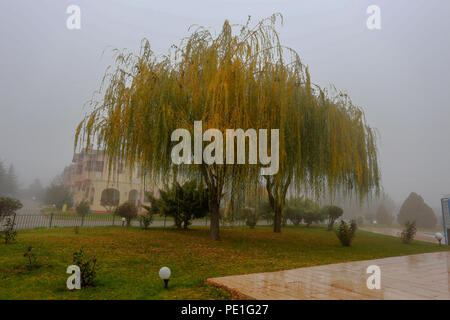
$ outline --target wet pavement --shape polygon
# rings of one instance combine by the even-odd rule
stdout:
[[[207,279],[208,283],[223,287],[246,298],[255,299],[329,299],[362,300],[371,299],[401,300],[420,299],[450,299],[450,252],[439,252],[380,259],[352,262],[302,268],[275,272],[261,273]],[[371,275],[366,272],[369,265],[377,265],[381,270],[380,289],[368,289],[367,280]]]

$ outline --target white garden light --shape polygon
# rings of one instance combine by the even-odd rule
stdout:
[[[436,234],[435,232],[435,237],[438,241],[439,242],[439,246],[441,246],[441,242],[443,238],[443,235],[441,233],[437,232]]]
[[[164,280],[165,286],[165,288],[168,288],[168,284],[171,273],[171,270],[167,267],[162,267],[159,271],[159,275],[162,280]]]

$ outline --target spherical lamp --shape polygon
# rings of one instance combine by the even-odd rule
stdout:
[[[171,270],[167,267],[162,267],[159,271],[159,275],[162,280],[164,280],[165,286],[165,288],[168,288],[168,284],[171,273]]]
[[[443,235],[441,233],[437,232],[436,234],[435,232],[435,237],[439,243],[439,246],[441,246],[441,242],[443,238]]]

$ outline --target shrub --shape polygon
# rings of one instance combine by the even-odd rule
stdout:
[[[147,230],[152,223],[153,221],[153,215],[149,210],[146,214],[139,217],[140,226],[145,230]],[[146,208],[148,207],[143,207]]]
[[[399,213],[397,217],[399,224],[406,226],[406,221],[415,221],[417,227],[424,228],[432,228],[436,226],[437,220],[436,216],[431,208],[426,204],[421,196],[413,192],[408,197],[404,202],[401,207]]]
[[[158,200],[150,194],[147,195],[153,207],[157,208],[157,213],[168,215],[173,217],[177,228],[187,228],[191,223],[191,219],[205,217],[209,210],[208,190],[194,180],[186,182],[182,185],[177,182],[175,182],[171,188],[166,188],[166,190],[160,190],[160,197]]]
[[[283,218],[287,220],[288,219],[295,225],[297,225],[303,220],[306,224],[308,228],[312,223],[319,222],[323,220],[319,211],[319,207],[317,203],[312,200],[301,197],[292,198],[287,201],[286,208],[283,213]]]
[[[90,206],[88,201],[84,200],[77,205],[76,209],[76,213],[81,216],[84,216],[89,214],[90,210]]]
[[[19,200],[7,197],[0,197],[0,219],[4,217],[14,215],[17,210],[21,209],[23,205],[22,204]]]
[[[26,266],[28,270],[30,270],[35,269],[40,267],[37,263],[36,255],[34,253],[33,248],[30,244],[27,248],[27,250],[24,254],[24,258],[25,257],[27,261],[27,265]]]
[[[93,286],[96,275],[97,260],[96,257],[88,257],[84,252],[82,247],[79,251],[73,253],[73,264],[80,268],[81,278],[81,287]]]
[[[240,210],[241,212],[241,216],[244,217],[247,226],[248,226],[252,229],[255,227],[258,221],[258,215],[255,209],[251,208],[244,208]]]
[[[290,207],[286,207],[284,211],[284,216],[288,219],[296,226],[297,226],[302,222],[304,213],[304,210],[300,208]]]
[[[381,205],[377,208],[376,214],[376,218],[377,224],[380,224],[391,225],[394,219],[395,218],[391,215],[383,204],[379,204]]]
[[[328,219],[328,230],[332,230],[335,222],[337,219],[343,215],[343,209],[337,206],[335,206],[329,205],[331,206],[326,206],[322,208],[321,212],[322,214],[324,219]]]
[[[5,244],[8,244],[14,241],[17,235],[17,231],[15,229],[14,231],[15,224],[14,220],[12,218],[8,217],[5,222],[1,231],[0,232],[0,238],[4,238]]]
[[[308,227],[312,224],[321,222],[324,218],[320,211],[316,209],[317,210],[309,210],[305,211],[303,215],[303,219],[306,225],[306,227]]]
[[[339,225],[336,231],[336,234],[342,245],[343,246],[350,246],[353,238],[355,234],[357,227],[355,220],[353,220],[349,223],[346,223],[346,222],[342,220]]]
[[[403,243],[408,244],[414,239],[417,230],[416,228],[416,224],[414,220],[414,222],[410,222],[408,220],[405,224],[405,231],[404,229],[401,233],[401,236]]]
[[[116,209],[116,214],[126,219],[126,222],[127,226],[131,226],[131,221],[132,219],[137,217],[138,213],[138,209],[136,205],[132,202],[131,201],[127,201],[121,205]]]

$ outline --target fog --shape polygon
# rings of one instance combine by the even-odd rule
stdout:
[[[75,128],[87,109],[82,107],[97,89],[107,66],[112,63],[111,48],[127,48],[136,52],[142,38],[147,37],[156,53],[167,53],[170,46],[188,34],[188,27],[196,23],[219,30],[226,18],[232,23],[245,23],[249,14],[256,21],[278,11],[284,15],[284,25],[279,29],[282,42],[299,52],[304,63],[309,66],[313,82],[323,86],[333,85],[349,93],[354,103],[364,108],[369,124],[377,129],[379,136],[379,156],[384,190],[397,202],[401,202],[413,191],[422,195],[432,208],[438,206],[440,195],[450,193],[450,140],[449,136],[450,110],[450,61],[450,4],[447,0],[435,1],[383,1],[379,0],[301,1],[238,0],[234,1],[180,1],[94,0],[48,1],[40,0],[18,1],[0,1],[0,39],[1,43],[0,76],[0,160],[7,165],[14,164],[22,188],[38,177],[46,185],[72,161]],[[66,26],[66,9],[71,3],[81,7],[81,30],[69,30]],[[373,3],[381,7],[381,30],[370,30],[366,27],[367,7]]]

